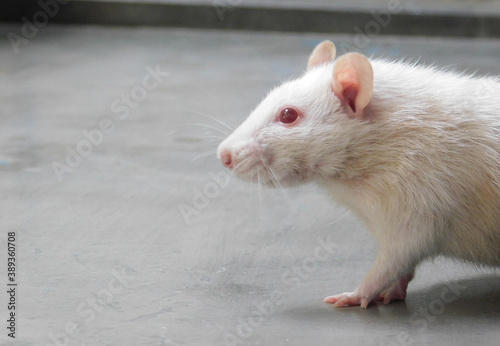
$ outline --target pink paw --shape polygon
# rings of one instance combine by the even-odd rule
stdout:
[[[408,282],[413,278],[413,274],[408,274],[395,282],[390,286],[379,294],[378,291],[370,290],[366,290],[366,286],[358,288],[355,292],[349,292],[327,297],[323,301],[327,303],[333,303],[336,307],[353,306],[360,306],[363,308],[367,308],[369,304],[377,300],[387,304],[394,300],[405,300],[407,293]],[[361,294],[358,292],[366,292]]]
[[[348,292],[340,294],[333,296],[326,297],[323,301],[327,303],[333,303],[336,307],[353,306],[360,306],[363,308],[367,308],[368,304],[373,300],[365,297],[361,297],[356,291],[354,292]]]

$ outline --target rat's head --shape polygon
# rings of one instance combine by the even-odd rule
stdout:
[[[246,180],[257,180],[262,184],[274,186],[285,186],[294,185],[321,176],[325,177],[336,175],[342,168],[355,126],[363,116],[365,107],[370,103],[373,87],[373,74],[371,64],[364,56],[352,52],[335,60],[336,51],[333,42],[325,41],[315,48],[309,59],[306,73],[300,78],[287,82],[271,91],[243,123],[226,139],[219,145],[218,156],[226,167],[232,170],[239,177]]]

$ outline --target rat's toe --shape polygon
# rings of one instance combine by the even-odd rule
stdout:
[[[335,307],[354,306],[361,306],[362,308],[366,308],[370,302],[370,300],[366,298],[362,298],[360,295],[355,292],[346,292],[338,295],[326,297],[323,301],[327,303],[335,304]]]

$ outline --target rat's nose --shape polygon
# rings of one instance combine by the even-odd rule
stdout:
[[[223,149],[220,154],[220,158],[223,165],[228,168],[232,169],[233,167],[233,162],[232,155],[231,151],[227,149]]]

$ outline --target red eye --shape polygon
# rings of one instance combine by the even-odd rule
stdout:
[[[286,124],[290,124],[296,121],[298,117],[298,113],[295,109],[291,108],[284,108],[280,113],[278,117],[278,120],[282,123]]]

